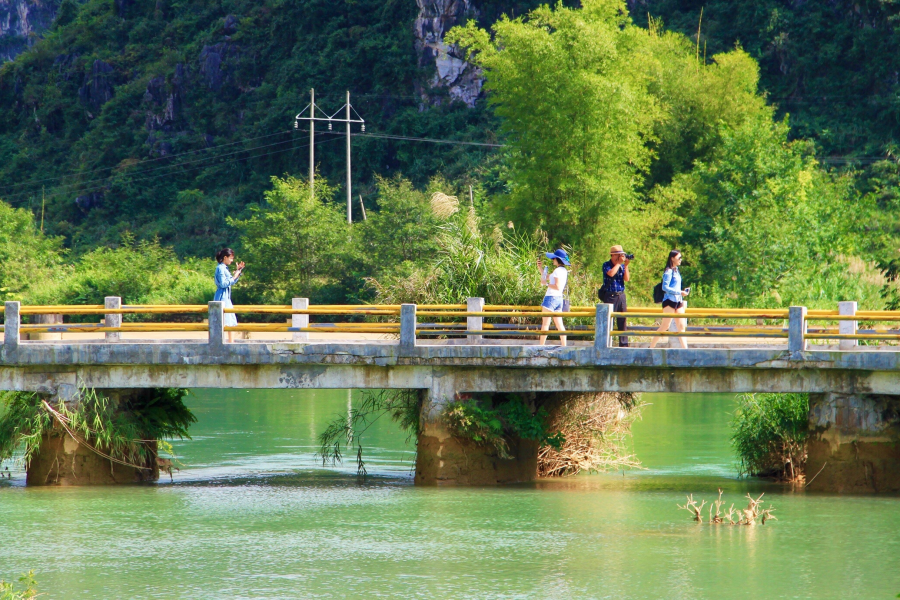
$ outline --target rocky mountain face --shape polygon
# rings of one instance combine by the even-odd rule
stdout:
[[[60,0],[0,0],[0,60],[5,61],[11,60],[39,39],[40,34],[51,25],[59,7]]]
[[[446,89],[451,99],[460,100],[472,108],[481,92],[483,79],[480,69],[465,61],[463,52],[457,47],[444,43],[444,34],[455,26],[477,17],[478,13],[471,0],[416,0],[419,8],[419,13],[414,25],[415,31],[415,44],[420,68],[434,65],[436,69],[434,76],[427,84],[430,90],[420,89],[423,97],[434,98],[430,92],[441,89]],[[434,103],[439,103],[440,99],[432,99]]]

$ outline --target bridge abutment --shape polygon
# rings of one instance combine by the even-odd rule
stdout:
[[[851,394],[822,393],[809,395],[810,406],[809,419],[810,434],[807,445],[806,477],[808,490],[855,493],[900,491],[900,396],[872,394]]]

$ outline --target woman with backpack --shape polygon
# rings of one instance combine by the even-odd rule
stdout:
[[[570,265],[568,254],[561,248],[552,253],[545,253],[545,257],[552,260],[554,270],[548,274],[548,269],[544,267],[541,258],[536,263],[541,274],[541,285],[547,285],[547,290],[541,305],[542,312],[551,313],[557,313],[564,312],[564,291],[567,285],[568,273],[566,267]],[[563,320],[560,316],[542,317],[541,331],[548,331],[551,319],[561,333],[565,331]],[[560,335],[560,342],[562,346],[566,346],[568,336]],[[544,346],[548,335],[541,335],[539,343]]]
[[[664,313],[684,314],[688,303],[683,299],[690,294],[690,288],[682,289],[682,279],[678,268],[682,262],[682,256],[679,250],[672,250],[668,257],[666,267],[663,274],[661,286],[663,293],[662,305]],[[673,319],[672,317],[663,318],[658,332],[664,332],[668,330]],[[677,332],[683,333],[686,329],[686,319],[682,318],[675,319]],[[682,349],[687,349],[687,341],[683,336],[676,337]],[[661,337],[657,336],[651,340],[650,349],[655,348]]]

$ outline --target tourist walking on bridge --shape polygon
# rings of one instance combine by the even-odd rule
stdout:
[[[228,267],[234,260],[234,253],[232,249],[228,248],[224,248],[216,254],[216,259],[218,263],[215,273],[215,281],[217,288],[213,300],[223,302],[223,308],[233,308],[231,289],[234,284],[240,279],[245,263],[241,262],[236,265],[236,269],[233,276],[230,272]],[[224,313],[224,326],[229,327],[237,326],[237,322],[236,315],[232,313]],[[233,332],[228,331],[228,342],[233,343]]]
[[[682,282],[679,267],[682,262],[682,254],[677,250],[672,250],[668,257],[662,280],[662,288],[665,295],[662,303],[663,313],[673,313],[682,314],[686,312],[687,302],[683,300],[690,292],[690,288],[682,289]],[[686,332],[686,318],[674,319],[677,332]],[[669,317],[663,319],[657,332],[666,332],[674,318]],[[682,349],[687,349],[687,340],[683,337],[678,335],[677,339]],[[654,337],[651,341],[650,348],[655,348],[661,337]]]
[[[568,254],[561,248],[552,253],[545,253],[546,258],[551,259],[555,270],[548,274],[548,270],[544,267],[541,258],[536,263],[541,274],[541,285],[547,285],[547,290],[541,306],[542,312],[559,313],[563,311],[564,291],[567,284],[568,272],[566,267],[570,265]],[[552,319],[559,331],[564,332],[565,328],[562,317],[549,317],[542,317],[541,331],[548,331]],[[568,336],[560,335],[560,342],[562,346],[566,346]],[[544,346],[548,335],[541,335],[539,343]]]
[[[634,255],[627,255],[621,245],[613,245],[610,251],[610,260],[602,265],[604,283],[599,295],[601,302],[613,305],[613,312],[623,313],[627,312],[627,302],[625,290],[625,285],[630,279],[629,264]],[[627,321],[625,317],[617,317],[616,322],[616,328],[620,331],[625,331],[627,327]],[[619,347],[628,347],[629,343],[627,336],[619,336]]]

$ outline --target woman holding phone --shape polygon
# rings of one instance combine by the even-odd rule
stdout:
[[[672,250],[669,255],[662,279],[662,288],[665,294],[662,304],[664,313],[684,314],[688,303],[683,299],[690,294],[690,288],[681,289],[682,282],[679,267],[682,262],[682,254],[677,250]],[[673,319],[672,317],[663,318],[658,332],[664,332],[668,330]],[[676,331],[683,333],[686,329],[686,318],[676,318]],[[687,343],[684,337],[680,336],[676,338],[683,349],[687,349]],[[661,338],[657,336],[651,340],[650,348],[655,348]]]
[[[217,288],[213,300],[223,302],[223,308],[233,308],[231,289],[234,284],[240,279],[245,263],[241,262],[236,265],[236,269],[233,276],[230,272],[228,267],[234,260],[234,253],[232,249],[225,248],[216,253],[216,259],[218,263],[215,273],[215,281]],[[232,313],[224,313],[224,326],[229,327],[237,326],[237,322],[236,315]],[[228,331],[228,342],[233,344],[233,332]]]
[[[554,267],[552,272],[548,274],[548,269],[544,266],[541,258],[536,262],[541,275],[541,284],[548,286],[541,306],[542,312],[553,313],[560,313],[563,309],[564,291],[567,284],[568,272],[566,268],[570,264],[568,254],[561,248],[552,253],[545,253],[546,258],[551,259]],[[562,317],[548,316],[542,318],[541,331],[548,331],[552,319],[560,333],[565,331]],[[562,346],[566,346],[568,336],[560,335],[560,342]],[[548,335],[540,335],[540,345],[544,345]]]

